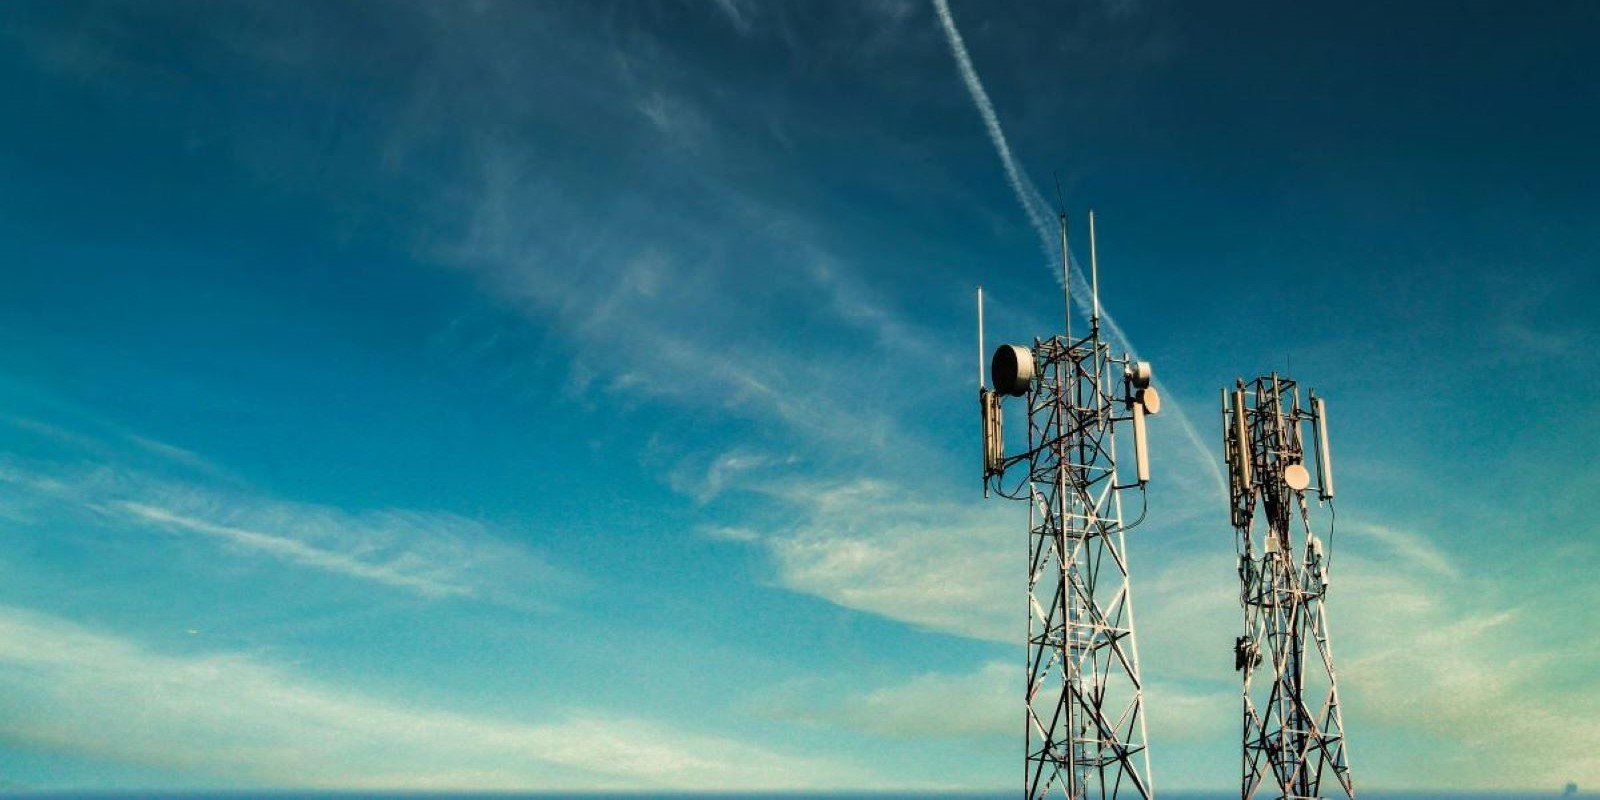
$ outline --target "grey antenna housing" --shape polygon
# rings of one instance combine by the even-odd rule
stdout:
[[[1150,363],[1145,361],[1138,361],[1127,368],[1126,375],[1134,387],[1142,389],[1150,386],[1153,378],[1153,370]]]
[[[1027,348],[1017,345],[1005,344],[996,349],[991,360],[990,376],[996,393],[1004,395],[1021,397],[1027,393],[1035,378],[1035,363],[1032,352]]]

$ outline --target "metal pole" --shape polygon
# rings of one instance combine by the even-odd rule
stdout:
[[[984,323],[983,290],[980,284],[977,288],[977,343],[978,347],[977,364],[978,387],[981,391],[984,387]]]
[[[1098,331],[1098,326],[1100,315],[1100,305],[1098,297],[1098,278],[1097,255],[1094,212],[1092,208],[1088,213],[1088,217],[1091,257],[1091,283],[1092,305],[1091,326],[1093,330]]]
[[[1071,339],[1070,267],[1069,263],[1070,253],[1068,245],[1068,223],[1066,214],[1062,212],[1059,216],[1062,260],[1062,279],[1064,303],[1064,333],[1067,340]]]

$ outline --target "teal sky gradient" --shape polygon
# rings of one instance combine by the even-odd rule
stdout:
[[[911,3],[5,3],[0,12],[0,603],[0,761],[6,788],[1010,788],[1018,761],[1026,534],[1018,508],[978,496],[972,287],[985,285],[992,342],[1056,331],[1060,294],[929,4]],[[1237,769],[1232,531],[1213,483],[1216,390],[1237,376],[1284,369],[1329,397],[1340,492],[1330,608],[1357,785],[1385,789],[1507,789],[1600,784],[1599,542],[1588,502],[1600,494],[1597,337],[1600,14],[1591,4],[1219,5],[1127,1],[1023,5],[954,3],[954,17],[1017,160],[1042,190],[1059,177],[1070,213],[1096,208],[1105,305],[1204,440],[1197,450],[1171,412],[1155,420],[1150,520],[1130,541],[1158,787],[1226,790]]]

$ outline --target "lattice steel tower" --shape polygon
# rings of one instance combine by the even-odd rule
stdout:
[[[984,489],[1012,499],[1027,500],[1030,513],[1024,790],[1026,798],[1152,798],[1144,709],[1124,538],[1123,492],[1136,489],[1142,521],[1149,473],[1144,416],[1158,412],[1160,402],[1148,364],[1113,354],[1101,337],[1093,214],[1089,213],[1092,301],[1088,336],[1073,338],[1069,301],[1064,334],[1034,341],[1031,347],[1004,344],[994,352],[990,367],[993,391],[983,388],[982,289],[978,292],[980,401],[984,422]],[[1001,397],[1026,398],[1027,451],[1007,457],[1001,444]],[[1125,484],[1117,469],[1117,429],[1130,430],[1135,479]],[[1066,218],[1061,216],[1064,294],[1069,283]]]
[[[1324,777],[1332,779],[1334,797],[1354,797],[1324,601],[1328,591],[1328,545],[1313,529],[1302,425],[1310,422],[1314,436],[1318,484],[1314,491],[1327,507],[1331,535],[1333,486],[1324,401],[1308,392],[1309,408],[1303,407],[1297,382],[1274,374],[1222,391],[1224,443],[1230,474],[1230,508],[1236,539],[1245,633],[1235,641],[1235,668],[1243,674],[1243,711],[1242,798],[1322,798]]]

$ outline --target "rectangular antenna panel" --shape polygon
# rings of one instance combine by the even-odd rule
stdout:
[[[1252,492],[1253,478],[1251,459],[1251,448],[1248,425],[1246,418],[1244,403],[1244,393],[1242,389],[1236,389],[1234,395],[1234,413],[1236,466],[1240,485],[1245,493]]]
[[[1321,397],[1312,397],[1314,416],[1314,433],[1316,441],[1319,484],[1319,496],[1324,500],[1331,499],[1334,495],[1334,485],[1332,472],[1327,425],[1327,416],[1325,403]]]
[[[1000,395],[986,390],[980,390],[980,402],[983,418],[984,460],[984,478],[1000,473],[1004,457],[1002,421]]]
[[[1224,387],[1220,394],[1222,414],[1222,434],[1229,485],[1229,494],[1230,500],[1239,493],[1238,472],[1236,464],[1237,450],[1233,443],[1232,433],[1234,426],[1229,392]]]
[[[1133,432],[1137,483],[1142,485],[1149,482],[1150,474],[1145,419],[1145,411],[1141,402],[1135,401],[1133,405]]]

